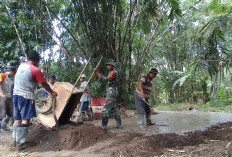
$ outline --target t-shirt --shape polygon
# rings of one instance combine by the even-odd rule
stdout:
[[[151,91],[152,85],[151,81],[152,83],[152,80],[148,78],[148,74],[144,74],[141,78],[140,80],[143,82],[142,85],[143,90],[144,94],[145,99],[146,98],[149,98]],[[138,89],[137,92],[139,92]]]
[[[24,97],[24,98],[34,100],[35,98],[34,91],[36,87],[37,83],[42,83],[46,81],[43,74],[40,69],[29,63],[25,62],[20,65],[15,76],[14,91],[14,95],[18,95]]]
[[[11,86],[13,82],[10,78],[9,78],[7,73],[0,73],[0,87],[1,85],[0,95],[1,97],[4,93],[7,97],[11,97]]]
[[[91,97],[89,93],[90,93],[90,90],[88,85],[87,85],[87,81],[83,81],[85,82],[82,82],[80,87],[84,89],[86,85],[88,86],[86,88],[88,93],[83,93],[83,94],[80,100],[81,102],[84,101],[85,102],[86,101],[90,101],[91,99]]]

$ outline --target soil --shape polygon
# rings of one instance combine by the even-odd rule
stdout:
[[[161,134],[149,136],[145,136],[139,133],[113,133],[109,131],[104,131],[99,127],[95,126],[92,124],[80,124],[72,123],[65,125],[59,127],[59,130],[45,128],[43,125],[34,125],[30,126],[29,136],[28,140],[31,146],[24,150],[24,154],[17,153],[17,156],[40,156],[44,152],[48,152],[45,156],[54,156],[55,152],[59,152],[58,156],[63,156],[62,152],[67,154],[67,149],[71,154],[67,156],[74,156],[73,154],[78,151],[79,155],[84,152],[90,155],[88,156],[93,156],[97,154],[104,154],[107,156],[123,156],[127,157],[134,156],[141,156],[145,157],[156,156],[189,156],[191,153],[191,156],[230,156],[232,152],[232,145],[230,141],[232,141],[232,122],[220,124],[210,127],[204,131],[189,132],[183,135],[179,135],[172,133]],[[3,134],[1,132],[0,139],[0,147],[1,155],[8,156],[10,151],[6,151],[6,147],[10,145],[10,133],[8,138],[3,138]],[[32,153],[37,153],[36,155]]]
[[[89,147],[97,143],[110,138],[113,138],[114,134],[108,131],[107,132],[103,131],[100,127],[97,127],[91,124],[83,124],[71,123],[69,124],[60,126],[59,129],[50,129],[46,128],[41,124],[34,126],[30,127],[28,142],[33,146],[26,149],[26,151],[31,151],[29,152],[38,151],[50,151],[69,150],[81,150],[81,149]]]
[[[231,129],[232,124],[230,121],[229,123],[225,123],[214,126],[211,127],[204,131],[201,131],[189,132],[184,135],[179,135],[171,133],[165,134],[161,134],[149,136],[141,136],[139,137],[135,140],[129,140],[128,138],[127,146],[124,146],[119,149],[115,152],[115,156],[123,155],[124,156],[147,156],[147,157],[165,154],[174,155],[171,153],[176,152],[190,154],[193,152],[188,152],[184,150],[182,150],[188,146],[192,146],[197,147],[203,144],[211,146],[212,142],[217,142],[221,144],[218,145],[222,145],[220,142],[224,141],[227,145],[227,149],[225,145],[225,150],[221,152],[217,152],[222,156],[226,156],[229,155],[232,151],[231,143],[228,141],[232,141],[232,127]],[[214,154],[213,156],[219,156],[215,154]],[[180,154],[176,155],[179,156]],[[210,152],[207,153],[210,154]]]

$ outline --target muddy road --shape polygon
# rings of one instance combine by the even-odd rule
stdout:
[[[36,125],[30,126],[30,129],[28,141],[30,142],[30,147],[21,152],[10,151],[11,137],[11,132],[1,132],[0,137],[0,156],[27,156],[32,157],[36,156],[40,157],[49,156],[65,156],[69,157],[74,156],[126,156],[141,156],[145,157],[156,156],[231,156],[232,150],[232,122],[230,122],[232,118],[232,114],[228,113],[177,112],[160,112],[160,113],[152,116],[152,119],[158,124],[154,126],[149,127],[145,130],[141,130],[136,123],[136,117],[127,118],[123,118],[123,129],[118,129],[114,128],[115,123],[113,119],[110,120],[109,129],[106,133],[99,127],[100,121],[89,122],[82,124],[71,123],[60,127],[59,130],[50,129],[46,128],[42,125]]]

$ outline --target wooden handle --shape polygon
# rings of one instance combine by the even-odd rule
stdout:
[[[74,86],[70,94],[70,97],[73,92],[76,86],[76,85],[79,81],[83,73],[87,67],[87,66],[90,62],[90,61],[92,58],[92,56],[91,56],[88,61],[84,68],[83,68],[76,81],[74,84]]]
[[[84,86],[84,91],[85,91],[87,86],[91,80],[94,74],[94,71],[93,71],[85,87]],[[103,58],[102,56],[99,61],[98,62],[98,63],[95,68],[98,68]]]

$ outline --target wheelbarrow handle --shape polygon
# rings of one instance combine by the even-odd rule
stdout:
[[[59,127],[59,123],[57,119],[55,111],[56,103],[56,98],[53,98],[52,112],[53,112],[54,119],[56,124],[55,123],[55,128],[58,128]]]

